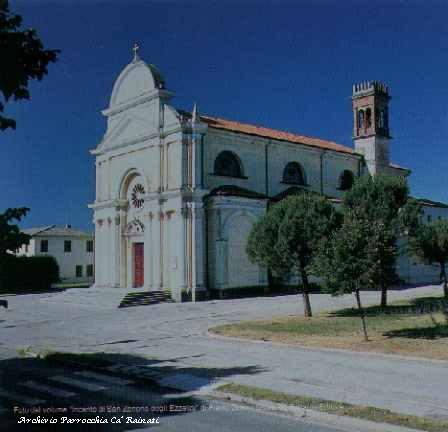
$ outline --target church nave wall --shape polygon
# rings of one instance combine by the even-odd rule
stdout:
[[[323,155],[322,163],[323,171],[322,169],[323,177],[323,195],[331,197],[342,197],[343,191],[340,186],[340,177],[344,170],[347,170],[351,172],[355,178],[359,176],[360,168],[360,159],[349,155],[341,154],[334,152],[325,152]]]
[[[293,186],[298,186],[310,191],[320,192],[320,150],[305,147],[294,144],[290,144],[277,141],[272,141],[267,150],[268,162],[268,183],[269,181],[268,193],[270,197],[274,196]],[[285,168],[290,162],[295,162],[299,164],[301,168],[303,176],[303,182],[292,183],[285,180],[284,175]]]
[[[360,157],[355,155],[343,154],[334,151],[318,149],[303,145],[268,139],[260,137],[255,138],[229,132],[216,131],[209,129],[205,137],[204,152],[205,150],[204,167],[205,188],[211,190],[223,185],[234,185],[272,197],[284,191],[292,186],[296,186],[332,197],[339,197],[343,194],[340,185],[340,178],[344,170],[349,170],[355,178],[359,175],[360,167]],[[241,168],[242,176],[231,176],[217,175],[215,163],[219,155],[225,152],[230,152],[237,158]],[[299,163],[302,174],[302,180],[294,182],[289,180],[285,177],[285,169],[290,162]]]
[[[266,202],[262,200],[256,200],[233,197],[208,197],[206,205],[207,232],[208,274],[208,288],[215,290],[265,285],[267,281],[266,271],[258,266],[251,263],[248,258],[245,250],[249,233],[254,222],[266,212]]]
[[[222,185],[233,185],[261,193],[265,193],[265,171],[264,167],[265,163],[264,147],[261,140],[247,137],[236,134],[213,131],[209,129],[204,139],[204,184],[206,189],[211,190]],[[238,158],[242,172],[242,177],[237,177],[215,175],[215,161],[219,154],[225,151],[230,151]]]

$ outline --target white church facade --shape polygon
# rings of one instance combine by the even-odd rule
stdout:
[[[175,300],[180,301],[183,295],[207,298],[210,292],[223,292],[230,289],[267,286],[267,270],[250,263],[245,252],[246,240],[253,222],[266,212],[269,204],[303,190],[319,192],[338,204],[344,190],[350,187],[355,177],[368,173],[373,174],[383,172],[393,175],[408,176],[410,171],[390,163],[389,159],[388,88],[377,81],[353,86],[354,149],[324,140],[202,115],[194,108],[191,113],[178,110],[171,104],[173,93],[167,89],[163,77],[155,67],[144,62],[135,54],[133,61],[125,67],[115,82],[108,108],[102,112],[107,119],[107,130],[102,140],[92,153],[96,159],[96,200],[89,207],[94,210],[95,236],[95,285],[99,287],[168,291]],[[399,273],[405,282],[419,282],[418,277],[434,282],[438,275],[434,269],[413,265],[404,256],[400,261]],[[445,217],[448,213],[447,205],[424,201],[425,212],[431,217]]]

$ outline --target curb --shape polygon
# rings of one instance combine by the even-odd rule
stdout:
[[[246,404],[256,409],[261,409],[273,412],[290,415],[296,417],[313,421],[320,424],[324,424],[330,426],[349,428],[358,432],[377,432],[381,429],[381,432],[417,432],[418,430],[400,426],[366,420],[345,416],[341,416],[285,404],[276,403],[264,400],[257,400],[228,393],[220,392],[211,392],[210,395],[218,399],[239,403]]]

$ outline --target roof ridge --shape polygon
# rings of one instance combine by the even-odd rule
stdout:
[[[50,229],[54,228],[57,225],[49,225],[45,227],[39,231],[37,231],[34,235],[47,231]]]
[[[200,114],[199,116],[211,119],[217,119],[235,123],[242,125],[253,127],[260,129],[266,129],[279,132],[284,133],[291,135],[297,136],[324,141],[334,143],[342,146],[343,145],[330,140],[309,135],[301,134],[288,131],[284,129],[275,128],[256,124],[243,122],[236,120],[227,119],[222,117],[218,117],[207,115]]]
[[[200,117],[213,128],[219,129],[223,129],[250,135],[258,135],[262,137],[284,141],[326,149],[349,154],[356,154],[353,148],[328,140],[321,138],[298,134],[279,129],[275,129],[232,120],[225,119],[221,117],[216,117],[200,114]]]

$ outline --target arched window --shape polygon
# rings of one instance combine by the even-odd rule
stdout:
[[[344,170],[340,176],[339,179],[339,189],[342,190],[350,190],[353,185],[354,181],[354,177],[353,173],[349,170]]]
[[[358,127],[359,129],[363,128],[364,124],[364,112],[363,110],[359,110],[358,113]]]
[[[236,155],[229,151],[224,151],[219,154],[215,160],[214,167],[214,174],[216,175],[234,177],[243,177],[243,171],[240,163]]]
[[[300,185],[306,185],[304,170],[298,162],[290,162],[285,166],[283,174],[283,181],[284,183]]]
[[[371,110],[370,108],[367,108],[366,113],[366,119],[365,117],[366,123],[366,128],[367,128],[371,127],[372,123],[372,119]]]

